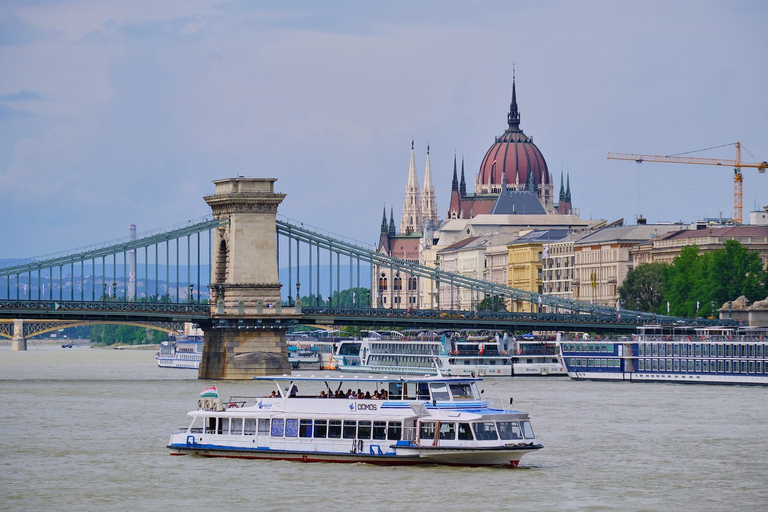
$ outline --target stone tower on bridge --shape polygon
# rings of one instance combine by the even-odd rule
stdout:
[[[276,209],[286,195],[274,192],[275,178],[233,178],[215,181],[215,194],[204,198],[211,207],[215,218],[225,221],[214,234],[211,283],[211,320],[200,324],[205,334],[203,356],[198,375],[200,379],[249,379],[254,376],[287,373],[291,370],[287,358],[286,330],[297,317],[293,309],[284,311],[282,307],[276,255]]]

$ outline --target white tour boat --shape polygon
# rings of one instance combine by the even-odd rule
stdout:
[[[188,413],[192,420],[189,426],[171,435],[168,447],[172,455],[196,454],[200,456],[287,460],[310,462],[362,462],[384,465],[440,464],[464,466],[517,466],[523,454],[543,448],[535,438],[528,414],[517,411],[491,408],[483,398],[476,378],[438,376],[373,377],[305,376],[257,377],[258,381],[273,380],[276,387],[270,396],[234,397],[222,402],[215,387],[206,390],[198,401],[198,408]]]
[[[203,335],[187,334],[182,335],[171,335],[169,341],[165,341],[160,344],[160,351],[156,353],[156,359],[159,367],[168,368],[199,369],[202,357],[203,347]]]
[[[553,337],[549,335],[537,336],[530,334],[523,335],[521,339],[513,338],[511,351],[512,375],[517,376],[567,376],[568,374],[559,353],[560,333]]]
[[[335,347],[339,340],[338,335],[341,331],[336,330],[332,331],[318,330],[319,331],[297,332],[292,333],[287,336],[288,360],[293,369],[308,368],[315,369],[332,370],[336,369],[334,358]]]

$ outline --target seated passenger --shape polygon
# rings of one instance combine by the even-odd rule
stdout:
[[[324,390],[321,390],[320,394],[318,398],[327,398],[327,397]]]
[[[371,395],[369,391],[366,391],[365,395],[364,396],[365,399],[371,399]]]
[[[374,391],[374,393],[371,398],[375,400],[377,400],[381,397],[380,396],[378,391]]]

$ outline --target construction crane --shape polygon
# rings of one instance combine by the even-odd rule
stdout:
[[[668,163],[676,163],[706,165],[714,165],[734,167],[734,221],[738,224],[742,224],[742,199],[743,197],[742,186],[743,179],[741,171],[741,167],[757,168],[759,173],[765,173],[766,168],[768,168],[768,162],[752,163],[746,163],[741,161],[741,146],[740,142],[736,142],[736,159],[732,160],[677,156],[665,156],[633,154],[613,153],[608,153],[607,159],[631,160],[641,163],[644,161]]]

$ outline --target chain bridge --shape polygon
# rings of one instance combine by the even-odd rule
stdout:
[[[384,328],[546,330],[602,332],[632,331],[640,324],[707,323],[702,319],[684,319],[555,298],[449,272],[389,256],[288,220],[277,220],[277,207],[286,195],[274,192],[275,179],[237,178],[214,181],[216,192],[205,197],[214,215],[164,230],[67,253],[22,261],[0,268],[0,336],[13,339],[14,350],[26,350],[26,338],[68,326],[102,323],[141,325],[172,332],[179,329],[184,321],[198,324],[205,333],[204,354],[198,377],[236,379],[258,375],[288,372],[285,331],[298,324],[352,325]],[[408,307],[381,307],[382,300],[372,301],[373,293],[380,299],[388,293],[393,306],[395,292],[402,292],[402,281],[407,282]],[[480,306],[488,299],[498,306],[494,312]]]

